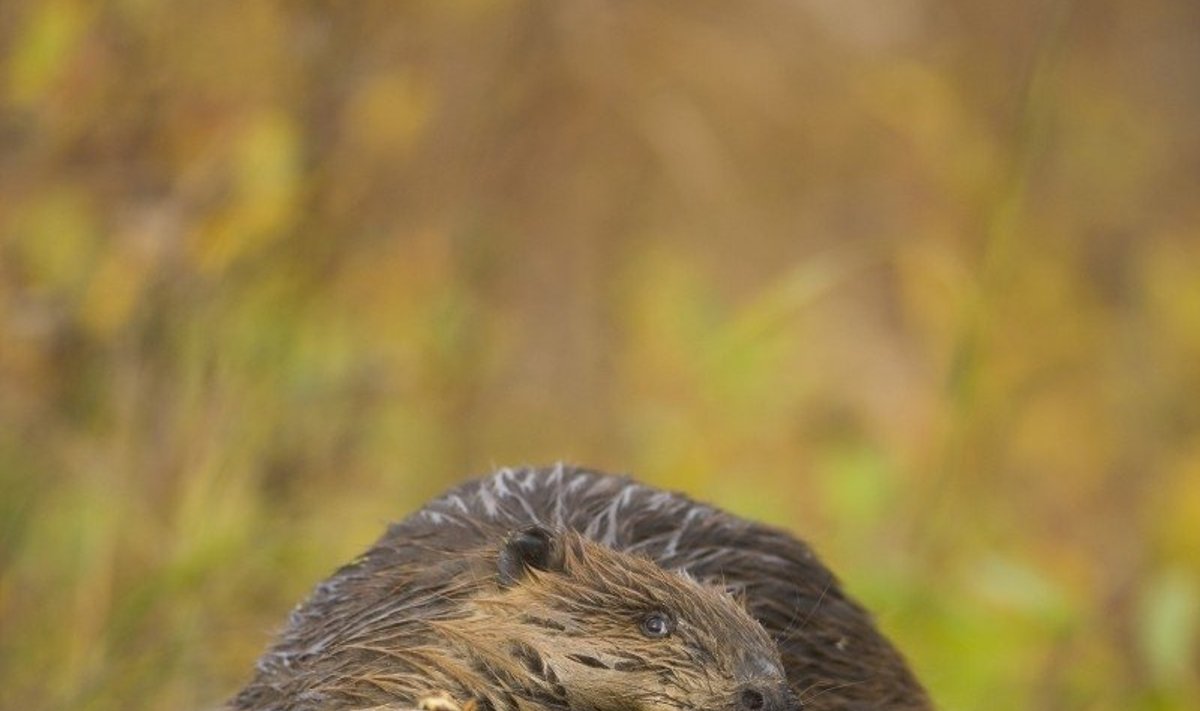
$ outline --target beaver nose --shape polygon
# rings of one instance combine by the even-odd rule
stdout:
[[[750,685],[742,688],[737,697],[736,704],[737,711],[795,711],[802,706],[793,700],[793,696],[787,688],[775,689],[771,687],[756,685]]]
[[[765,696],[759,691],[755,689],[746,689],[741,692],[740,703],[740,708],[746,711],[761,711],[766,704]]]

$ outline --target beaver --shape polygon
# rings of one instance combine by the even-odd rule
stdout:
[[[933,705],[903,659],[806,544],[787,533],[624,477],[562,465],[539,469],[504,469],[457,487],[389,529],[369,551],[319,584],[307,601],[295,609],[277,641],[258,662],[256,676],[228,705],[240,711],[355,708],[508,711],[669,711],[681,710],[804,711],[928,711]]]
[[[461,699],[479,708],[507,711],[535,708],[607,711],[671,711],[698,708],[720,711],[789,711],[796,707],[776,648],[764,629],[726,591],[668,571],[642,557],[613,551],[572,531],[533,526],[511,533],[496,551],[480,548],[437,565],[406,565],[380,547],[325,585],[260,669],[260,677],[236,698],[235,709],[364,708],[368,707],[453,709]],[[373,563],[377,559],[388,566],[383,576]],[[400,545],[424,545],[418,539]]]

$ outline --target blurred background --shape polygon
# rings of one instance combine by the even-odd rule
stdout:
[[[278,1],[4,0],[0,12],[0,699],[3,709],[188,709],[217,703],[237,689],[294,602],[396,520],[455,482],[498,466],[563,460],[627,473],[787,528],[808,539],[873,611],[945,709],[1200,709],[1200,4],[1183,0],[572,0]]]

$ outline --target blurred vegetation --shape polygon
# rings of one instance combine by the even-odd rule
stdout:
[[[410,510],[454,481],[498,465],[565,460],[629,472],[803,534],[874,610],[946,709],[1200,709],[1200,28],[1200,4],[1179,1],[821,0],[479,0],[333,3],[316,0],[5,0],[0,16],[0,708],[183,709],[218,702],[245,680],[271,632],[308,588]]]

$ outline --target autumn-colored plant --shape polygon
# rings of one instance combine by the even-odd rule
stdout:
[[[234,691],[293,602],[398,518],[456,480],[505,464],[571,461],[639,475],[809,538],[905,651],[943,709],[1159,710],[1200,708],[1200,133],[1200,16],[1194,2],[756,0],[308,2],[9,0],[0,7],[0,708],[197,709]]]

